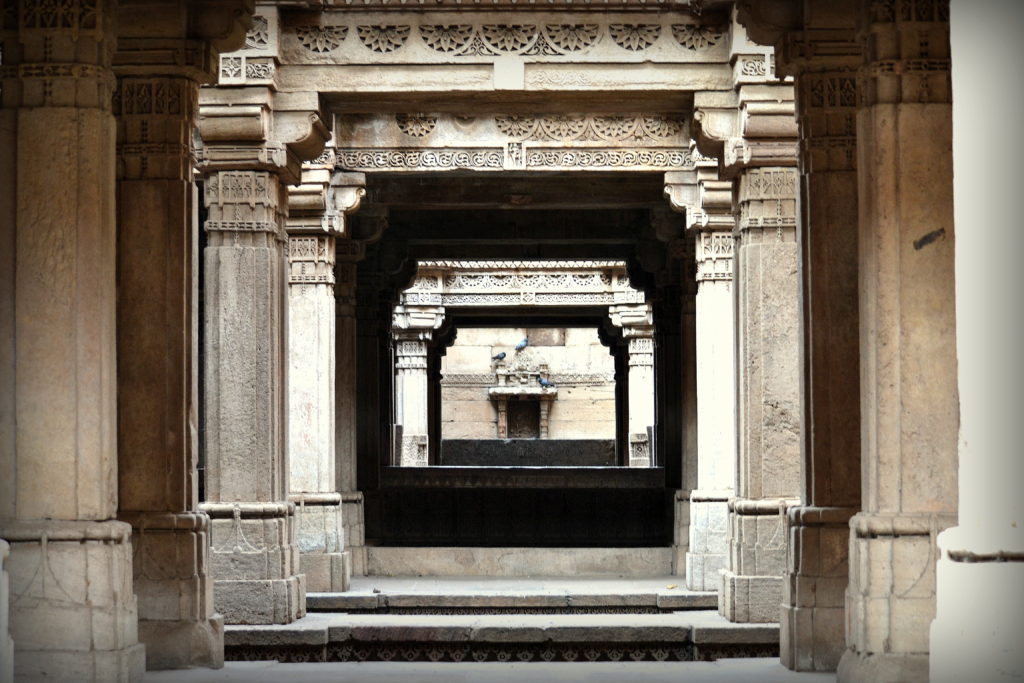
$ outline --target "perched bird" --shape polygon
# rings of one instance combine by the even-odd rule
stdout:
[[[505,352],[501,352],[491,357],[493,361],[499,361],[505,359],[505,358],[507,354]]]
[[[555,386],[555,384],[549,380],[543,377],[538,377],[538,381],[542,388],[551,388]]]
[[[529,343],[528,337],[524,337],[515,347],[515,351],[519,352],[526,348]]]

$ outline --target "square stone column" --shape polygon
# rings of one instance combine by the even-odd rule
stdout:
[[[783,66],[797,72],[796,96],[799,142],[801,222],[797,233],[800,252],[801,316],[802,505],[789,511],[787,520],[789,545],[781,627],[781,659],[788,668],[804,671],[834,671],[844,650],[844,605],[849,573],[849,519],[860,509],[861,452],[858,251],[858,213],[856,111],[858,92],[856,68],[861,58],[858,44],[851,39],[856,29],[857,11],[851,3],[825,16],[809,14],[803,32],[792,35]]]
[[[286,318],[285,275],[284,189],[277,173],[256,170],[216,171],[206,175],[205,200],[208,207],[205,298],[206,334],[206,413],[207,502],[201,507],[213,517],[213,544],[212,565],[216,579],[215,604],[228,623],[288,623],[304,614],[304,578],[299,572],[298,549],[295,544],[294,505],[288,501],[288,465],[285,455],[285,324]]]
[[[400,305],[395,308],[393,327],[393,334],[395,341],[395,372],[396,424],[403,426],[399,465],[410,467],[423,467],[428,465],[429,442],[427,344],[435,330],[440,327],[444,319],[443,307],[408,305]]]
[[[728,567],[729,499],[735,495],[736,438],[735,330],[733,308],[733,234],[735,219],[732,213],[732,181],[720,180],[717,160],[697,155],[696,171],[666,173],[666,193],[674,209],[687,213],[687,227],[696,233],[695,261],[697,286],[696,309],[697,453],[697,487],[690,493],[689,516],[689,550],[686,555],[686,582],[690,590],[719,590],[720,572]]]
[[[196,39],[207,29],[200,9],[180,2],[171,16],[153,10],[168,8],[140,2],[121,6],[117,60],[118,86],[114,108],[118,126],[118,295],[117,299],[118,383],[119,518],[133,525],[134,585],[139,598],[140,639],[145,643],[147,669],[223,665],[223,620],[213,607],[213,578],[209,572],[209,517],[197,511],[198,412],[197,285],[197,200],[193,178],[192,136],[196,122],[199,84],[211,81],[215,54],[209,44]],[[167,49],[176,49],[183,59],[168,64]],[[167,36],[172,16],[183,33]]]
[[[138,642],[137,602],[132,585],[131,525],[117,520],[116,275],[115,121],[110,109],[115,81],[112,69],[116,3],[71,0],[49,6],[37,2],[5,3],[0,24],[4,68],[0,69],[0,328],[0,537],[10,545],[7,559],[9,623],[0,632],[0,652],[8,649],[7,627],[14,642],[14,675],[19,680],[140,681],[144,670],[144,646]],[[59,150],[59,162],[45,150]]]
[[[955,220],[961,238],[956,245],[957,360],[960,412],[958,525],[937,536],[941,552],[936,575],[937,609],[930,633],[930,681],[1009,681],[1024,678],[1024,500],[1019,491],[1024,472],[1019,444],[1024,443],[1024,425],[1019,412],[1024,402],[1024,367],[1019,356],[1024,328],[1024,310],[1019,304],[1019,293],[1024,290],[1024,271],[1018,265],[1024,242],[1018,219],[1018,163],[1024,151],[1021,136],[1006,137],[1024,118],[1022,99],[1003,100],[1004,83],[991,78],[993,65],[1021,63],[1024,47],[1016,37],[1022,25],[1019,7],[994,2],[972,3],[954,0],[950,7],[953,103],[953,155]]]
[[[622,328],[627,347],[628,421],[627,433],[629,442],[628,467],[650,467],[652,462],[650,435],[653,428],[655,414],[654,335],[651,304],[636,304],[617,304],[609,307],[609,314],[614,325]]]
[[[948,5],[942,1],[921,6],[899,1],[891,6],[863,3],[860,36],[866,49],[857,119],[859,222],[862,485],[862,511],[851,519],[850,578],[846,598],[847,650],[839,664],[839,680],[925,680],[928,666],[928,626],[935,613],[935,570],[938,532],[954,523],[957,509],[956,461],[958,412],[954,302],[954,258]]]
[[[738,180],[737,204],[739,209],[735,266],[738,381],[738,473],[736,497],[729,504],[729,564],[721,574],[718,611],[733,622],[778,622],[786,557],[786,509],[797,502],[800,466],[799,417],[797,244],[795,240],[797,169],[786,167],[761,167],[742,170]]]
[[[355,209],[365,192],[362,174],[333,174],[333,155],[329,149],[322,158],[304,164],[302,183],[289,192],[289,215],[287,223],[289,235],[288,334],[289,378],[288,397],[289,411],[288,438],[290,473],[290,500],[296,504],[297,539],[308,590],[320,592],[347,591],[351,570],[351,556],[345,552],[341,495],[336,474],[335,419],[335,266],[336,235],[346,235],[345,214]]]
[[[357,337],[355,289],[356,283],[356,262],[364,256],[364,249],[361,242],[338,239],[336,243],[335,284],[334,288],[336,336],[335,349],[335,436],[337,489],[341,494],[343,535],[346,552],[350,554],[352,574],[366,575],[366,556],[363,499],[357,478],[357,403],[359,396],[357,390],[356,341]]]

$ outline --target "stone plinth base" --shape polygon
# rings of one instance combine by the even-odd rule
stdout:
[[[240,503],[205,503],[200,507],[211,516],[212,553],[210,557],[213,576],[217,577],[214,588],[214,606],[228,624],[286,624],[305,615],[305,578],[299,571],[299,552],[295,540],[295,505],[282,502],[260,503]]]
[[[720,571],[727,569],[729,512],[727,495],[714,496],[695,491],[691,495],[689,511],[689,550],[686,555],[686,581],[688,589],[703,591],[718,590]]]
[[[718,589],[718,612],[730,621],[744,623],[777,623],[780,619],[780,607],[782,591],[782,576],[756,576],[738,575],[727,570],[722,570],[719,575],[720,579]]]
[[[928,654],[881,654],[859,653],[846,649],[840,660],[837,670],[837,681],[844,683],[915,683],[928,681]]]
[[[9,611],[9,579],[7,571],[7,565],[9,554],[9,546],[6,541],[0,539],[0,683],[12,683],[13,679],[14,653],[14,645],[10,635],[8,619]]]
[[[786,577],[783,588],[780,652],[783,666],[799,671],[835,671],[845,648],[845,593],[848,581],[849,518],[856,512],[853,508],[800,506],[790,509],[787,516],[789,543]]]
[[[300,574],[286,579],[264,580],[216,580],[215,585],[215,607],[223,614],[226,623],[251,625],[264,624],[287,624],[305,616],[305,588],[304,575]]]
[[[689,550],[690,534],[689,528],[690,522],[690,492],[685,490],[677,490],[674,495],[674,521],[672,555],[672,575],[686,577],[686,555]]]
[[[184,668],[198,666],[218,668],[223,665],[223,619],[213,609],[213,578],[209,574],[210,518],[204,513],[165,513],[157,514],[122,511],[119,518],[132,525],[134,587],[138,600],[140,640],[146,645],[146,667],[151,670]]]
[[[301,569],[306,578],[306,589],[313,592],[338,592],[348,590],[349,580],[351,576],[351,556],[343,551],[344,543],[343,509],[341,503],[341,495],[337,493],[297,494],[291,497],[296,504],[297,544],[301,554]]]
[[[367,575],[367,555],[365,543],[364,505],[363,494],[358,491],[341,493],[342,507],[342,522],[344,530],[345,550],[350,553],[352,574],[359,576]]]
[[[352,556],[348,551],[339,553],[302,553],[301,558],[301,567],[306,580],[306,590],[310,592],[343,592],[349,590],[352,573]]]
[[[770,623],[779,621],[782,592],[782,580],[786,566],[786,510],[798,502],[790,499],[737,499],[729,501],[729,568],[720,573],[719,594],[719,612],[731,621],[741,622]]]
[[[219,668],[223,667],[224,657],[224,618],[219,614],[215,614],[208,619],[201,621],[164,621],[139,619],[139,638],[145,644],[146,660],[146,669],[151,670],[174,669],[196,667]]]
[[[928,671],[929,627],[935,613],[935,569],[937,554],[936,535],[955,521],[948,515],[893,515],[861,512],[850,520],[850,574],[846,597],[846,631],[849,650],[843,654],[838,670],[840,680],[905,681],[926,680]]]
[[[131,526],[122,522],[34,521],[30,522],[7,522],[0,529],[0,535],[10,543],[10,555],[7,562],[10,581],[10,627],[15,646],[14,671],[15,680],[141,681],[145,667],[145,648],[138,641],[137,605],[132,583]]]
[[[1018,681],[1024,678],[1024,590],[1024,531],[1006,524],[1000,535],[993,529],[974,529],[955,527],[940,534],[937,540],[943,554],[937,564],[937,608],[930,632],[930,680],[935,682],[976,681]]]

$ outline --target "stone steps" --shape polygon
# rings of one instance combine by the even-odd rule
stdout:
[[[462,577],[483,576],[513,578],[526,576],[561,577],[568,578],[602,576],[613,578],[659,577],[672,574],[674,565],[674,549],[670,547],[486,547],[461,546],[457,547],[369,546],[364,548],[366,572],[373,577],[407,577],[411,576]],[[674,583],[681,583],[684,577],[674,577]]]
[[[308,615],[290,625],[225,627],[226,658],[238,660],[321,661],[668,661],[710,660],[725,657],[778,656],[778,624],[732,624],[717,614],[715,593],[697,593],[680,588],[678,577],[665,576],[629,579],[544,577],[354,577],[349,593],[308,593]]]
[[[326,661],[508,661],[531,662],[570,661],[701,661],[737,657],[777,657],[779,632],[777,624],[732,624],[711,610],[659,613],[655,614],[455,615],[400,615],[313,613],[289,625],[227,626],[225,630],[225,657],[229,660],[275,660],[287,662]]]

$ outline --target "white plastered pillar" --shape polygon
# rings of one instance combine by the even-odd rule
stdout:
[[[938,535],[940,554],[936,573],[937,611],[930,632],[930,680],[943,682],[1020,680],[1024,675],[1024,503],[1019,489],[1024,476],[1021,454],[1024,432],[1019,409],[1024,403],[1024,365],[1020,360],[1024,314],[1018,295],[1024,290],[1024,273],[1018,261],[1024,245],[1019,223],[1019,161],[1024,154],[1021,136],[1010,134],[1024,119],[1024,101],[1018,96],[1007,97],[1006,82],[994,77],[993,68],[1024,62],[1024,47],[1018,38],[1024,25],[1020,8],[1011,3],[952,1],[950,32],[952,54],[954,214],[958,236],[955,255],[959,410],[959,524]]]

